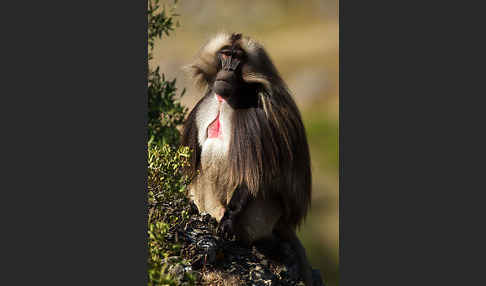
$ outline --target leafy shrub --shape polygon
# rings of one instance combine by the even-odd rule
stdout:
[[[148,267],[149,285],[175,285],[167,271],[167,265],[166,261],[169,256],[178,256],[180,247],[171,237],[177,228],[187,220],[188,216],[187,210],[180,206],[188,205],[185,189],[189,179],[180,172],[181,169],[189,164],[188,161],[190,155],[188,147],[180,147],[177,149],[167,144],[162,147],[155,145],[148,148],[148,201],[149,205],[148,222],[148,248],[149,252]]]
[[[187,220],[187,210],[188,203],[185,193],[185,189],[188,183],[188,178],[182,175],[181,169],[188,165],[190,153],[188,147],[179,147],[180,134],[177,128],[182,124],[188,110],[176,101],[176,80],[167,81],[164,75],[160,75],[159,67],[152,68],[148,66],[148,183],[148,201],[149,205],[147,226],[148,242],[148,285],[175,285],[179,283],[168,272],[168,258],[179,255],[180,245],[172,238],[174,230]],[[152,54],[156,38],[162,38],[163,35],[168,36],[174,25],[173,18],[178,15],[174,13],[174,6],[168,9],[160,5],[160,0],[148,0],[148,55],[149,61],[153,58]],[[192,285],[195,280],[188,276],[185,284]],[[185,93],[183,89],[181,96]]]
[[[169,81],[166,80],[164,74],[160,74],[159,67],[151,68],[149,64],[148,71],[148,136],[150,144],[156,144],[160,146],[164,144],[177,145],[181,136],[176,128],[181,125],[187,112],[187,108],[183,107],[180,103],[176,101],[176,79]],[[159,0],[148,0],[148,46],[149,52],[148,56],[149,62],[153,57],[153,50],[156,38],[162,38],[163,35],[168,36],[174,25],[173,17],[178,16],[174,11],[174,6],[168,9],[164,6],[161,6]],[[184,96],[185,90],[183,90],[180,96]]]
[[[171,81],[166,81],[165,76],[159,74],[159,67],[149,72],[148,78],[149,82],[148,91],[148,133],[149,143],[161,146],[165,144],[175,145],[179,142],[180,134],[176,128],[182,124],[187,111],[188,110],[179,103],[175,101],[176,90],[175,86],[176,78]]]

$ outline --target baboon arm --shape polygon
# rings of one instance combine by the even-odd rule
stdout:
[[[242,186],[237,188],[233,193],[232,197],[229,203],[226,208],[225,212],[220,224],[218,232],[223,236],[227,238],[232,237],[235,233],[235,223],[238,216],[246,207],[250,199],[250,195],[249,191],[246,187]]]
[[[229,215],[234,217],[238,215],[246,206],[248,203],[250,199],[250,195],[249,190],[245,187],[244,186],[236,189],[233,194],[231,199],[227,207],[227,211]]]

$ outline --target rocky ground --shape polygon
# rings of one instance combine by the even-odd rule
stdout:
[[[272,285],[304,285],[300,278],[296,254],[287,243],[281,243],[279,253],[271,253],[260,247],[246,247],[233,240],[224,240],[216,235],[217,222],[207,214],[198,214],[194,207],[190,206],[190,216],[185,226],[173,230],[167,241],[181,245],[180,256],[173,256],[166,259],[168,270],[174,280],[183,285],[190,285],[194,283],[198,285],[213,285],[217,286],[224,285],[253,285],[257,286]],[[319,270],[314,270],[314,285],[324,285]]]

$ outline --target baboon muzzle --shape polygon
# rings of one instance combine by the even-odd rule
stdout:
[[[222,60],[222,68],[218,73],[215,79],[214,87],[214,91],[218,94],[224,97],[228,97],[232,95],[236,88],[238,84],[237,75],[236,71],[239,65],[240,61],[232,56],[228,56]]]

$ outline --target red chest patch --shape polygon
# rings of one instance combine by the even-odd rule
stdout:
[[[219,118],[219,111],[218,114],[216,118],[208,127],[208,138],[216,138],[220,136],[221,134],[221,126]]]

